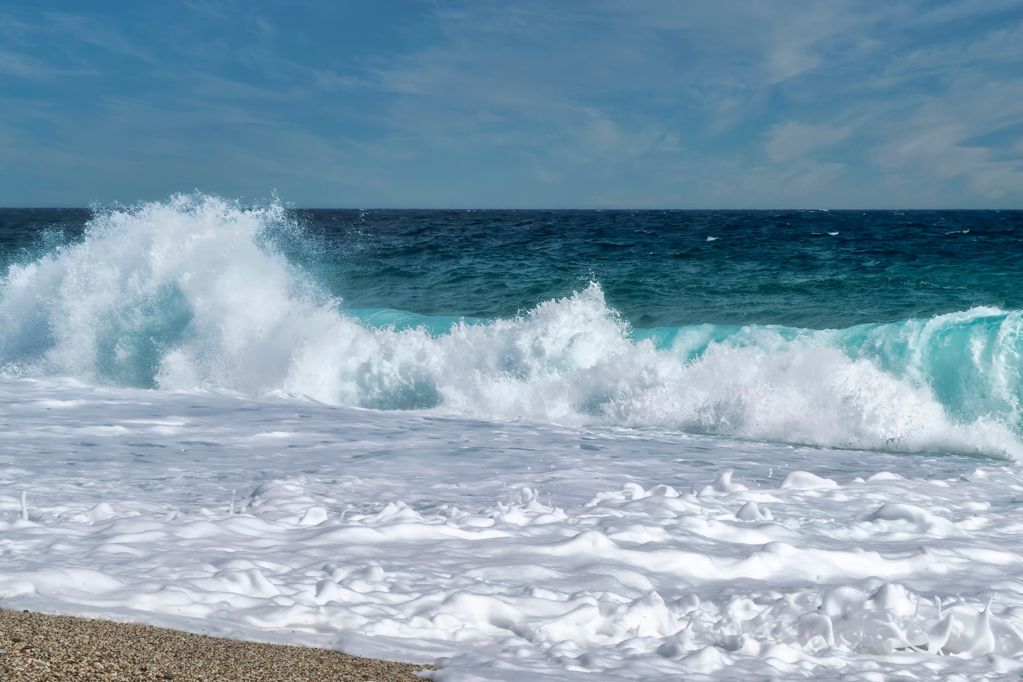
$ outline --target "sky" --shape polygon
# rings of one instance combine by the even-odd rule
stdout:
[[[310,2],[237,0],[0,2],[0,206],[70,206],[139,202],[197,190],[255,203],[272,198],[305,207],[594,208],[1023,208],[1023,0],[684,1],[680,0],[359,0]]]

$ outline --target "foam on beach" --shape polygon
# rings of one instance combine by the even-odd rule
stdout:
[[[864,670],[916,680],[1015,672],[1023,655],[1020,534],[1017,512],[1023,481],[1011,467],[963,458],[875,456],[875,475],[863,477],[863,455],[669,434],[583,429],[360,410],[282,398],[253,401],[217,395],[95,388],[72,382],[0,381],[0,408],[14,426],[0,437],[0,526],[4,539],[0,588],[6,605],[124,619],[259,640],[328,646],[357,654],[443,662],[437,679],[574,679],[592,675],[639,680],[672,675],[703,679],[834,678]]]

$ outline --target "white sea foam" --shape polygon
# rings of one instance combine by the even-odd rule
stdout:
[[[1023,563],[1018,516],[1023,480],[1013,467],[956,456],[932,457],[804,449],[650,430],[584,429],[355,409],[271,396],[255,401],[213,394],[94,387],[76,382],[0,379],[0,417],[9,426],[0,435],[0,593],[6,606],[119,618],[247,638],[335,647],[355,653],[443,663],[435,680],[650,679],[760,680],[765,679],[997,679],[1023,672]]]
[[[675,348],[656,348],[651,341],[636,341],[595,284],[568,297],[544,302],[518,317],[481,324],[462,324],[437,337],[422,329],[375,329],[339,312],[339,302],[326,297],[273,247],[272,230],[288,228],[280,206],[248,211],[214,197],[191,196],[98,215],[84,240],[10,269],[0,288],[0,358],[10,376],[73,376],[92,383],[233,391],[252,396],[284,391],[329,403],[387,409],[426,409],[491,418],[522,418],[573,425],[611,424],[725,434],[754,439],[846,447],[913,451],[948,450],[1018,456],[1023,450],[1014,428],[1019,422],[1019,318],[1006,319],[991,347],[970,346],[980,379],[969,409],[943,403],[932,387],[929,364],[934,354],[921,346],[946,322],[931,320],[921,329],[885,328],[866,339],[877,349],[911,339],[898,367],[883,367],[875,358],[844,346],[841,333],[802,333],[795,338],[770,328],[749,328],[730,340],[708,343],[695,356],[680,333]]]

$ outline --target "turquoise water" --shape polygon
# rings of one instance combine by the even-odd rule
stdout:
[[[200,194],[118,211],[0,210],[0,251],[7,268],[0,290],[0,368],[18,376],[70,376],[98,383],[166,389],[216,389],[251,394],[278,391],[377,409],[436,409],[481,416],[648,427],[847,447],[1022,454],[1023,396],[1023,212],[287,211],[276,205],[254,210]]]

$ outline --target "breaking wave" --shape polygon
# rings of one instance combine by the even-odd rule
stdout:
[[[822,331],[772,326],[727,327],[711,325],[649,330],[632,329],[607,303],[597,282],[565,298],[547,301],[513,318],[486,321],[420,317],[393,311],[346,311],[341,301],[326,294],[274,244],[279,236],[297,231],[279,204],[250,210],[216,197],[194,195],[96,214],[82,240],[60,246],[34,260],[10,266],[0,285],[0,363],[7,375],[77,377],[91,382],[156,388],[228,390],[253,395],[284,391],[331,403],[382,409],[428,409],[493,418],[524,418],[570,424],[650,426],[770,441],[904,451],[950,451],[1023,456],[1020,434],[1023,368],[1020,312],[981,308],[929,318]]]

